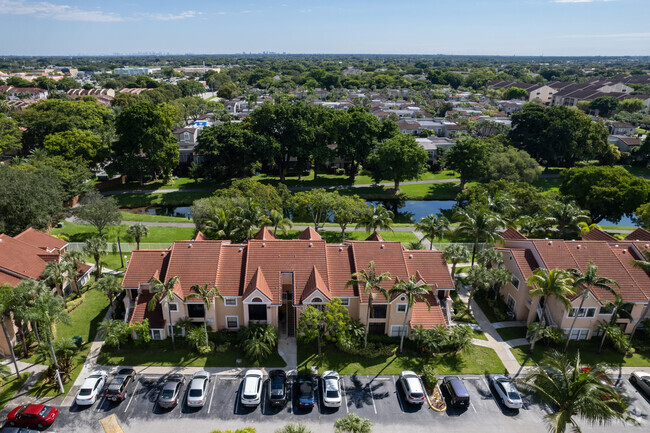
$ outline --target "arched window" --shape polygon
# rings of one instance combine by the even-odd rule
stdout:
[[[190,136],[189,132],[184,132],[183,135],[183,141],[188,141],[190,140]]]
[[[321,303],[324,301],[320,298],[313,298],[311,302],[314,303]]]

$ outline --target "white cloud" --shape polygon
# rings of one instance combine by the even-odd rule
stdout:
[[[153,20],[162,21],[168,21],[188,19],[194,18],[203,14],[200,12],[190,10],[175,14],[171,13],[167,14],[162,13],[148,14],[141,14],[142,17],[148,18]]]
[[[61,21],[78,21],[101,22],[116,22],[126,20],[121,15],[114,13],[106,12],[99,10],[85,10],[74,6],[54,4],[49,2],[29,2],[22,0],[0,0],[0,15],[32,15],[43,18],[48,18]]]

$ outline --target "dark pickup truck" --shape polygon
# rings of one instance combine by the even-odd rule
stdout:
[[[118,373],[111,381],[106,391],[106,399],[113,401],[122,401],[126,398],[134,383],[136,374],[132,368],[122,368]]]

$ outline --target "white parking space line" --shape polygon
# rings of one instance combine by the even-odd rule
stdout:
[[[396,397],[400,406],[402,413],[404,413],[404,410],[397,386],[395,378],[393,376],[393,382],[394,384]]]
[[[470,405],[474,411],[476,414],[477,412],[474,406],[471,402],[470,400]]]
[[[374,395],[372,391],[371,382],[370,380],[367,385],[369,390],[370,390],[371,398],[373,404],[373,408],[376,415],[377,414],[376,405],[375,406]],[[368,379],[370,379],[369,376],[368,377],[367,375]]]
[[[344,380],[342,380],[343,384],[342,388],[341,386],[341,391],[344,399],[345,405],[346,413],[348,413],[348,406],[347,397],[345,391],[345,384]]]
[[[136,393],[138,386],[140,382],[138,381],[135,386],[131,396],[123,412],[126,412],[128,409]]]
[[[101,410],[101,409],[106,398],[104,394],[99,404],[97,406],[96,404],[95,410],[97,411]]]
[[[209,414],[210,412],[213,400],[217,382],[218,380],[218,376],[215,375],[213,389],[211,395],[209,404],[207,412]]]

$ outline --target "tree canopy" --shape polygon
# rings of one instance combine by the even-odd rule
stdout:
[[[77,129],[70,131],[65,131],[59,132],[46,136],[43,144],[48,153],[52,155],[58,155],[70,160],[80,160],[89,165],[94,165],[103,161],[107,155],[107,150],[98,136],[87,130],[82,130]]]
[[[367,167],[372,173],[373,182],[379,183],[382,179],[393,180],[395,185],[395,190],[399,190],[399,183],[407,180],[416,179],[426,171],[426,163],[428,159],[428,152],[416,142],[413,136],[401,134],[379,143],[368,158]]]

